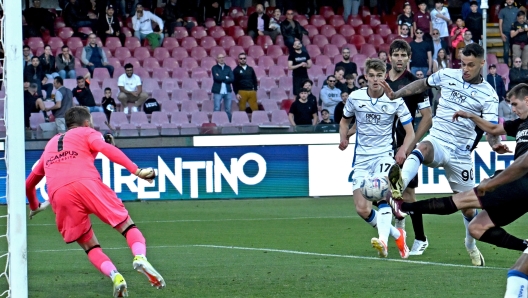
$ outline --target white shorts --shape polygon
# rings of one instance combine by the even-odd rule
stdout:
[[[354,168],[352,175],[353,191],[360,188],[362,182],[366,177],[377,174],[381,174],[383,176],[387,176],[390,168],[395,162],[392,151],[391,153],[385,153],[372,158],[369,157],[368,160],[363,161],[360,159],[355,161]]]
[[[422,142],[427,141],[431,143],[434,150],[434,161],[425,165],[432,168],[444,167],[446,177],[453,192],[461,192],[470,190],[475,186],[473,164],[471,157],[471,151],[463,149],[453,149],[447,146],[442,141],[430,135],[422,139]]]

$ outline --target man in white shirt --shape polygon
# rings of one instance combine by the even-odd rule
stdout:
[[[154,33],[151,21],[153,21],[158,24],[160,31],[155,33],[160,35],[160,44],[162,44],[164,36],[162,32],[163,32],[164,26],[163,20],[154,14],[149,11],[144,11],[142,4],[138,3],[136,6],[136,15],[132,19],[133,27],[134,31],[134,36],[138,38],[142,43],[148,34]]]
[[[440,34],[440,38],[444,39],[449,37],[448,25],[452,24],[448,10],[444,5],[444,0],[435,0],[435,9],[431,11],[430,15],[431,17],[433,28],[438,29]]]
[[[132,112],[138,112],[138,108],[141,107],[148,97],[147,93],[142,91],[142,82],[141,78],[133,73],[133,65],[129,63],[124,66],[125,70],[125,74],[121,75],[118,80],[118,85],[120,92],[118,98],[124,108],[123,111],[127,115],[129,111],[128,106],[129,101],[135,104],[132,108]]]

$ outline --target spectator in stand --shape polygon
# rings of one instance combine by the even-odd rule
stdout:
[[[238,56],[238,64],[233,71],[234,77],[233,85],[233,89],[236,95],[238,102],[240,111],[246,111],[246,107],[247,103],[249,103],[251,111],[258,111],[257,96],[257,92],[258,84],[256,75],[254,69],[246,63],[247,59],[247,55],[244,53],[240,53]]]
[[[430,103],[434,103],[433,102],[433,100],[434,96],[432,90],[434,88],[430,88],[427,92],[427,96],[429,97]],[[425,77],[425,75],[423,71],[422,70],[418,70],[416,73],[416,77],[419,79],[424,79]],[[420,122],[417,122],[414,124],[418,124]],[[430,105],[433,106],[432,104]]]
[[[346,92],[347,91],[342,91],[341,94],[341,102],[340,102],[335,106],[334,115],[334,122],[336,123],[340,123],[343,116],[343,110],[350,93]]]
[[[463,19],[459,16],[456,21],[456,26],[454,26],[451,30],[450,37],[450,41],[451,45],[454,50],[457,49],[458,42],[459,43],[463,41],[465,32],[468,30],[465,26]],[[455,50],[455,54],[456,56],[456,52]],[[458,56],[457,59],[459,59]]]
[[[107,37],[118,37],[124,46],[126,36],[121,32],[121,28],[118,17],[114,17],[114,6],[109,4],[106,10],[106,14],[101,14],[98,21],[98,31],[97,33],[103,43],[105,45]]]
[[[60,75],[57,72],[56,67],[55,58],[52,53],[51,48],[49,45],[45,45],[44,49],[44,53],[39,57],[40,61],[40,65],[42,66],[42,69],[46,75],[48,79],[48,81],[52,81],[55,77]]]
[[[139,109],[148,98],[148,94],[142,91],[142,82],[141,78],[137,75],[133,73],[133,65],[129,63],[124,66],[125,70],[125,74],[122,74],[118,79],[118,85],[120,92],[118,95],[118,99],[121,103],[124,108],[123,111],[127,115],[129,111],[128,106],[129,101],[130,102],[135,104],[132,108],[132,112],[138,112]]]
[[[317,99],[315,95],[313,95],[312,91],[313,83],[314,82],[309,79],[308,79],[304,81],[302,85],[302,88],[310,91],[309,95],[308,96],[308,100],[313,101],[317,106]]]
[[[359,89],[355,86],[355,81],[353,75],[350,75],[350,74],[346,76],[345,77],[347,83],[346,86],[346,92],[349,94],[354,91]]]
[[[275,31],[276,31],[277,36],[281,34],[281,27],[280,29],[281,18],[282,14],[280,9],[276,8],[274,11],[273,16],[270,20],[269,28]]]
[[[327,109],[330,113],[330,118],[334,121],[334,113],[336,105],[341,101],[341,90],[335,87],[337,81],[334,75],[330,75],[327,79],[327,85],[323,86],[320,92],[320,99],[322,102],[322,108]]]
[[[41,8],[41,0],[33,0],[33,7],[27,8],[23,14],[26,20],[29,27],[40,36],[42,36],[41,32],[41,28],[46,28],[49,32],[50,36],[55,36],[54,23],[55,15],[45,8]]]
[[[480,43],[482,39],[483,31],[483,18],[482,14],[478,11],[478,5],[477,1],[471,1],[470,4],[471,11],[464,20],[465,22],[466,28],[468,28],[468,30],[472,32],[473,40],[476,43]]]
[[[520,57],[523,62],[522,69],[528,69],[527,62],[528,64],[528,47],[525,45],[528,45],[528,25],[525,18],[525,12],[520,10],[517,14],[517,20],[512,25],[510,33],[512,48],[513,55],[512,55],[514,59]]]
[[[432,33],[433,47],[433,51],[432,55],[434,60],[437,59],[437,55],[439,50],[442,49],[449,55],[449,44],[447,40],[440,38],[440,34],[438,30],[439,29],[434,28]]]
[[[387,53],[388,52],[383,51],[379,51],[378,54],[378,58],[386,64],[386,70],[387,72],[391,70],[392,68],[392,66],[388,60]]]
[[[25,45],[23,47],[23,66],[24,68],[29,65],[31,65],[31,62],[33,55],[29,46]]]
[[[511,36],[510,38],[510,33],[511,27],[516,20],[519,9],[514,4],[514,0],[506,0],[505,7],[499,11],[499,28],[501,36],[503,43],[503,52],[504,54],[503,59],[505,64],[509,65],[510,47],[511,47],[510,42]]]
[[[26,128],[30,128],[30,119],[31,113],[37,113],[42,111],[45,116],[46,121],[50,121],[45,111],[45,106],[42,97],[37,94],[38,86],[36,83],[31,83],[28,87],[24,92],[24,123]]]
[[[102,107],[96,105],[95,100],[91,91],[89,88],[89,82],[86,81],[84,77],[78,75],[77,80],[77,86],[72,91],[73,96],[77,99],[79,105],[87,107],[91,113],[96,112],[104,112]]]
[[[83,49],[81,57],[81,61],[84,66],[88,69],[91,77],[93,77],[93,73],[95,68],[105,68],[109,71],[110,77],[113,77],[114,67],[108,64],[108,60],[104,51],[97,45],[96,40],[96,35],[92,33],[88,38],[88,44]]]
[[[101,105],[102,106],[108,122],[110,121],[111,113],[115,111],[116,107],[116,103],[114,99],[112,97],[112,92],[111,88],[107,87],[104,90],[104,97],[102,98]]]
[[[66,131],[65,114],[67,110],[73,106],[73,95],[71,90],[63,86],[63,79],[59,76],[54,79],[54,86],[57,90],[54,98],[55,105],[51,107],[46,109],[46,111],[52,111],[55,118],[55,122],[57,129],[59,133],[63,133]]]
[[[332,124],[337,123],[330,119],[330,114],[328,110],[324,109],[321,111],[321,115],[322,119],[320,123],[318,124]],[[334,114],[335,116],[335,111]]]
[[[308,100],[309,90],[302,88],[299,90],[299,94],[296,99],[292,104],[289,111],[289,120],[292,126],[303,125],[312,125],[314,126],[318,124],[318,109],[316,104]]]
[[[448,40],[449,34],[448,25],[451,25],[452,23],[448,9],[444,5],[444,0],[435,0],[435,9],[432,10],[430,14],[432,22],[433,29],[437,29],[440,34],[440,38],[444,40]]]
[[[75,58],[74,56],[70,54],[69,47],[65,44],[61,49],[62,53],[58,54],[56,59],[56,63],[58,74],[64,79],[69,78],[71,79],[76,78],[75,63]]]
[[[363,88],[368,86],[368,82],[365,77],[366,76],[362,75],[358,77],[358,82],[359,88]]]
[[[252,37],[255,41],[258,36],[266,35],[271,37],[274,43],[278,33],[270,28],[270,17],[265,13],[264,8],[262,4],[258,4],[256,7],[256,11],[249,16],[248,23],[248,35]]]
[[[521,83],[528,83],[528,70],[524,69],[522,69],[522,61],[520,57],[516,57],[515,59],[514,57],[514,63],[512,68],[510,68],[509,75],[509,80],[510,80],[508,88],[510,90],[517,85]]]
[[[302,42],[303,34],[308,35],[308,32],[301,26],[299,22],[293,19],[294,14],[292,9],[286,11],[286,19],[280,25],[281,29],[281,33],[283,36],[286,47],[288,47],[290,53],[296,51],[294,45],[295,41],[299,41],[302,47]]]
[[[487,81],[495,90],[498,96],[500,101],[504,100],[506,97],[506,90],[505,85],[503,79],[500,75],[497,74],[497,69],[495,64],[490,64],[489,69],[487,77]]]
[[[141,3],[136,4],[136,15],[132,19],[133,27],[134,31],[134,36],[142,42],[146,38],[148,39],[150,44],[153,45],[155,39],[161,46],[164,37],[163,32],[164,25],[163,20],[154,14],[149,11],[145,11]],[[154,32],[152,25],[152,20],[159,26],[159,31]],[[150,35],[154,33],[158,36],[152,35]]]
[[[334,75],[336,79],[336,83],[335,87],[336,87],[342,91],[347,90],[347,83],[345,77],[345,68],[340,66],[335,68]]]
[[[182,1],[174,0],[169,0],[164,9],[163,14],[163,18],[165,21],[165,25],[169,36],[173,35],[175,27],[184,27],[188,30],[195,26],[194,22],[187,22],[183,19],[185,18],[184,12],[188,10],[185,7],[186,4]]]
[[[499,103],[498,112],[499,120],[500,124],[506,121],[511,121],[515,120],[519,118],[519,116],[513,112],[512,107],[510,100],[511,99],[507,97]]]
[[[203,7],[204,8],[199,11],[203,11],[203,22],[207,19],[213,19],[217,25],[220,25],[223,11],[223,1],[213,0],[207,0],[205,1],[201,1],[204,2]]]
[[[403,9],[403,13],[399,15],[397,20],[398,26],[398,35],[399,35],[406,38],[410,37],[412,40],[414,31],[413,29],[414,19],[414,15],[413,15],[410,3],[406,2],[404,5]],[[406,30],[404,30],[404,26],[406,26]]]
[[[433,72],[436,72],[443,69],[450,68],[451,68],[449,57],[444,49],[440,49],[438,52],[437,57],[436,59],[433,59],[434,64],[433,67]]]
[[[410,30],[409,28],[413,28],[403,24],[405,25],[400,26],[400,29],[398,29],[401,33],[398,38],[406,41],[409,43],[413,41],[413,38],[409,35],[411,35]]]
[[[232,89],[231,85],[234,80],[234,76],[233,72],[229,66],[225,64],[224,60],[225,58],[224,54],[218,54],[217,59],[217,65],[212,66],[211,75],[213,78],[213,84],[211,92],[213,94],[214,104],[214,111],[220,111],[222,100],[224,101],[224,108],[227,115],[231,121],[231,95]]]
[[[351,16],[357,16],[359,11],[360,1],[358,0],[343,0],[343,9],[344,7],[343,13],[343,17],[345,22],[347,22],[350,15]]]
[[[461,60],[461,53],[463,49],[464,49],[466,45],[473,43],[471,31],[467,30],[464,33],[462,41],[460,41],[455,49],[455,58],[453,61],[453,65],[458,68],[460,66]]]
[[[68,27],[72,27],[76,32],[79,27],[90,27],[94,31],[96,31],[97,23],[96,16],[83,9],[77,0],[70,0],[66,5],[62,13],[65,22]]]
[[[298,95],[298,91],[301,87],[302,82],[309,78],[308,75],[308,70],[312,65],[311,57],[307,52],[302,50],[302,45],[300,41],[296,40],[293,44],[293,48],[294,50],[290,52],[288,59],[288,69],[292,71],[293,91],[293,95]]]
[[[432,73],[432,54],[431,43],[427,42],[423,40],[424,32],[422,29],[416,29],[415,34],[415,40],[412,42],[410,44],[412,52],[412,58],[410,64],[411,73],[415,75],[418,70],[422,70],[424,74],[431,75]]]
[[[38,89],[37,91],[40,97],[43,97],[42,92],[43,88],[46,92],[46,98],[50,98],[53,90],[53,83],[48,83],[48,79],[40,64],[40,60],[38,56],[33,56],[31,61],[31,65],[26,66],[24,70],[24,82],[34,83],[37,84]]]
[[[347,46],[342,49],[342,60],[335,65],[334,74],[335,70],[339,67],[343,67],[345,71],[344,75],[345,77],[348,75],[353,75],[354,79],[357,77],[357,65],[353,62],[350,59],[350,50]]]
[[[426,0],[419,0],[417,2],[419,10],[413,17],[413,24],[415,35],[418,30],[420,30],[425,34],[422,37],[425,41],[432,31],[432,25],[431,18],[429,12],[427,12],[427,5],[425,1]]]

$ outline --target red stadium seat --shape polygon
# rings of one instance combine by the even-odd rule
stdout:
[[[159,47],[154,49],[153,56],[155,58],[161,63],[165,58],[169,58],[170,56],[169,50],[167,48],[161,47]]]
[[[267,48],[266,54],[274,59],[276,59],[284,54],[281,47],[277,45],[272,45]]]
[[[260,81],[261,78],[266,77],[267,77],[266,71],[265,69],[258,66],[252,66],[255,72],[257,79],[257,81]]]
[[[317,35],[315,36],[314,37],[312,43],[316,45],[321,49],[326,45],[329,44],[327,37],[323,35]]]
[[[223,47],[226,51],[229,51],[230,48],[236,45],[236,44],[234,40],[231,36],[225,36],[221,37],[219,42],[218,44]]]
[[[88,35],[93,33],[93,30],[89,27],[81,27],[76,31],[82,34]]]
[[[61,48],[64,44],[61,38],[57,37],[50,37],[50,38],[47,43],[51,48],[52,52],[54,52]]]
[[[140,63],[138,59],[133,57],[129,57],[124,60],[123,65],[125,65],[129,63],[132,64],[135,70],[135,72],[138,68],[142,68],[141,67]]]
[[[57,30],[57,36],[61,38],[64,41],[68,40],[69,38],[73,36],[74,32],[72,28],[68,27],[64,27]]]
[[[44,43],[42,39],[43,38],[37,37],[29,37],[28,40],[27,45],[32,49],[30,50],[35,50],[38,48],[42,48],[44,47]]]
[[[235,20],[237,17],[244,16],[244,9],[241,7],[233,6],[229,8],[227,15]]]
[[[360,54],[366,55],[368,57],[372,58],[376,58],[377,56],[377,51],[374,45],[367,43],[362,46],[360,50]]]
[[[238,55],[241,53],[245,52],[244,48],[243,48],[240,46],[234,46],[230,48],[228,53],[229,57],[231,57],[235,59],[238,59]]]
[[[133,35],[133,34],[130,28],[124,27],[123,28],[122,26],[121,31],[125,36],[126,37],[132,37]]]
[[[315,36],[319,34],[319,30],[313,25],[306,25],[305,28],[308,32],[308,36],[311,38],[313,38]]]
[[[487,61],[488,65],[493,64],[497,65],[498,63],[498,61],[496,55],[491,53],[489,53],[487,54],[486,63]]]
[[[133,57],[137,58],[139,61],[143,61],[145,59],[150,57],[150,53],[147,48],[141,47],[137,48],[134,51]]]
[[[224,28],[223,28],[219,26],[213,26],[208,29],[209,36],[213,37],[217,42],[221,39],[220,38],[226,35]]]
[[[186,37],[182,39],[181,44],[180,46],[184,48],[189,52],[191,51],[191,49],[198,46],[197,41],[192,37]]]
[[[262,36],[258,36],[256,42],[256,44],[260,46],[265,50],[270,46],[273,45],[273,42],[270,36],[264,35]]]
[[[366,55],[362,54],[357,54],[353,56],[352,57],[352,61],[357,64],[358,68],[363,68],[365,62],[368,57]]]
[[[170,51],[175,48],[178,47],[179,47],[179,43],[177,39],[174,37],[165,37],[163,43],[163,47]]]
[[[122,67],[121,63],[118,58],[113,57],[109,57],[111,58],[108,58],[108,63],[114,67],[114,69],[121,67]]]
[[[152,57],[148,57],[147,59],[141,60],[143,64],[143,68],[147,70],[148,72],[152,74],[154,69],[156,68],[160,68],[160,65],[157,59]]]
[[[177,59],[170,57],[163,59],[162,67],[168,71],[172,73],[174,69],[175,70],[177,71],[179,68],[179,64],[177,60]]]
[[[253,58],[256,59],[260,58],[261,56],[265,56],[264,50],[263,50],[261,46],[257,45],[253,45],[248,48],[248,50],[247,54]]]
[[[256,67],[257,65],[257,64],[254,58],[250,56],[247,56],[246,61],[247,61],[247,65],[251,66],[252,67]],[[237,58],[238,60],[238,57]]]
[[[62,28],[66,27],[66,25],[62,17],[56,17],[54,21],[54,29],[57,31],[61,29]]]
[[[216,26],[216,22],[215,20],[211,18],[207,18],[204,23],[204,26],[209,29],[215,26]]]
[[[272,17],[276,8],[277,7],[271,6],[269,6],[265,8],[265,13],[271,17]],[[248,15],[250,15],[249,13]]]
[[[193,68],[195,68],[199,67],[198,63],[197,62],[194,58],[188,57],[183,59],[181,63],[181,68],[190,73]]]
[[[378,53],[382,51],[386,52],[387,54],[388,55],[389,55],[390,49],[390,44],[384,43],[385,44],[380,44],[378,49]]]
[[[319,55],[319,56],[312,58],[315,62],[315,65],[319,65],[320,66],[325,70],[326,70],[328,66],[334,67],[332,66],[334,65],[331,58],[325,55]]]
[[[340,50],[346,43],[347,45],[347,39],[343,36],[339,34],[333,35],[330,41],[330,44],[337,46]]]
[[[175,37],[180,43],[182,39],[189,36],[188,33],[187,28],[183,27],[175,27],[173,37]]]
[[[288,68],[288,55],[282,55],[284,56],[279,56],[277,59],[277,65],[283,67],[286,71]],[[319,51],[320,53],[320,50]]]
[[[198,84],[198,82],[194,79],[189,78],[185,78],[182,82],[182,90],[186,90],[189,94],[193,91],[191,90],[199,89]]]
[[[384,43],[383,37],[377,34],[374,34],[370,36],[368,40],[368,44],[373,45],[377,50],[381,44],[385,44]]]
[[[361,25],[359,29],[359,34],[364,37],[367,38],[369,38],[370,35],[374,34],[373,30],[372,29],[369,25]]]
[[[276,79],[287,74],[285,72],[283,68],[283,67],[275,65],[271,65],[269,68],[269,77],[276,78]]]
[[[81,39],[77,37],[70,37],[66,43],[68,47],[69,47],[71,51],[74,51],[80,48],[84,47],[83,43]]]
[[[321,66],[317,65],[312,65],[312,67],[308,69],[308,73],[309,77],[316,77],[324,74],[323,69]]]
[[[320,15],[312,15],[310,18],[310,24],[315,26],[315,27],[319,28],[326,24],[326,21],[324,17]]]
[[[336,30],[333,26],[329,25],[323,25],[320,29],[321,36],[322,35],[328,37],[326,38],[330,38],[334,35],[337,34]]]
[[[397,20],[398,16],[393,14],[388,14],[390,15],[384,15],[383,18],[382,23],[391,26],[395,24],[397,24]]]
[[[233,18],[229,16],[224,16],[223,18],[222,16],[221,27],[225,29],[226,29],[230,27],[235,26],[235,22]]]
[[[195,38],[197,40],[199,40],[204,37],[207,36],[207,32],[204,27],[200,26],[194,26],[196,27],[192,27],[190,35]]]
[[[239,26],[233,26],[227,29],[228,33],[229,36],[233,37],[234,40],[238,40],[241,37],[246,35],[246,34],[243,28]]]
[[[248,16],[241,16],[236,19],[236,24],[245,30],[247,30],[248,24]]]
[[[202,47],[209,52],[213,47],[217,46],[217,44],[214,38],[210,36],[204,36],[200,41],[200,46]]]
[[[121,41],[120,41],[118,37],[107,37],[105,44],[105,47],[109,48],[112,52],[113,53],[115,52],[116,48],[121,47],[122,47]]]
[[[334,15],[328,18],[327,19],[327,24],[331,25],[333,27],[337,30],[341,30],[340,29],[344,24],[345,26],[345,22],[342,16],[343,15]]]
[[[266,70],[267,72],[271,66],[275,65],[275,63],[272,57],[268,56],[262,56],[258,58],[258,66]]]
[[[366,42],[364,37],[360,35],[353,35],[350,40],[350,43],[354,44],[356,48],[362,48],[360,47],[366,43]]]
[[[97,78],[97,80],[102,82],[103,81],[107,79],[110,79],[110,75],[107,69],[105,68],[95,68],[93,74],[94,78]]]
[[[200,67],[206,69],[210,75],[212,67],[217,64],[216,57],[218,56],[209,56],[211,57],[206,57],[202,59],[199,61]]]
[[[392,43],[393,40],[397,39],[401,39],[401,37],[397,34],[390,34],[385,38],[385,42],[389,44]]]
[[[126,58],[128,58],[132,56],[129,49],[125,47],[119,47],[115,49],[114,53],[114,57],[118,58],[122,65]]]
[[[350,15],[348,19],[347,24],[349,24],[357,31],[362,24],[363,26],[363,20],[358,16],[354,16]]]
[[[238,45],[244,48],[245,52],[246,51],[248,50],[250,46],[254,45],[254,43],[253,39],[249,36],[241,36],[238,40]]]
[[[225,60],[225,64],[229,66],[233,69],[237,66],[237,60],[235,60],[235,58],[228,56],[226,56]]]
[[[294,20],[298,21],[300,24],[300,25],[304,27],[309,24],[309,22],[305,16],[303,15],[297,14],[295,15],[294,16]]]
[[[369,25],[371,28],[376,29],[380,26],[381,23],[380,18],[378,15],[369,15],[364,18],[364,23]]]
[[[327,44],[329,45],[325,45],[323,49],[323,54],[327,56],[332,58],[337,55],[340,55],[340,51],[338,47],[337,46],[332,44]]]
[[[195,102],[197,102],[210,101],[209,96],[206,90],[198,89],[193,89],[191,95],[191,100]]]
[[[227,54],[223,47],[217,46],[210,48],[210,56],[216,59],[216,58],[219,54],[223,54],[225,57]]]
[[[175,79],[177,82],[177,83],[181,85],[183,81],[184,80],[189,78],[189,74],[188,71],[184,70],[183,70],[180,68],[176,69],[172,72],[171,78]],[[174,92],[172,98],[174,99]]]
[[[268,93],[272,88],[276,88],[277,86],[276,81],[275,83],[275,78],[265,77],[264,77],[260,79],[260,85],[259,87],[267,91]]]
[[[200,47],[193,47],[191,50],[190,56],[196,60],[198,61],[206,57],[208,57],[207,51],[204,48]]]
[[[339,30],[339,34],[343,35],[344,37],[348,38],[356,33],[355,32],[354,28],[351,25],[347,24],[346,24],[342,26],[341,26]]]
[[[125,40],[125,44],[123,45],[131,51],[141,46],[140,40],[135,37],[128,37]]]
[[[322,53],[320,48],[316,45],[307,45],[306,48],[308,52],[311,57],[315,57],[321,54]]]
[[[320,14],[323,18],[327,19],[332,16],[334,16],[334,12],[332,7],[328,6],[321,6],[319,9],[319,16]]]
[[[389,26],[385,24],[382,24],[377,28],[376,33],[379,35],[384,38],[385,41],[389,35],[392,34],[392,31]]]

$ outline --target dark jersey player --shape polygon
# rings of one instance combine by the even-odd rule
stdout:
[[[391,43],[389,52],[391,60],[392,68],[387,74],[386,81],[393,90],[398,90],[418,79],[406,69],[411,56],[411,49],[408,43],[403,40],[396,40]],[[419,94],[406,97],[402,97],[414,120],[417,109],[421,111],[422,116],[422,120],[416,130],[414,144],[418,143],[431,126],[432,120],[432,114],[429,101],[425,94]],[[409,255],[421,255],[428,246],[428,242],[424,232],[422,214],[411,214],[415,236],[415,240]],[[398,118],[396,118],[394,123],[395,135],[396,137],[395,142],[396,150],[402,146],[405,135],[405,131]],[[403,197],[404,201],[409,202],[416,202],[415,189],[418,185],[418,180],[416,176],[405,191]],[[404,229],[405,223],[404,219],[396,221],[396,227]]]

